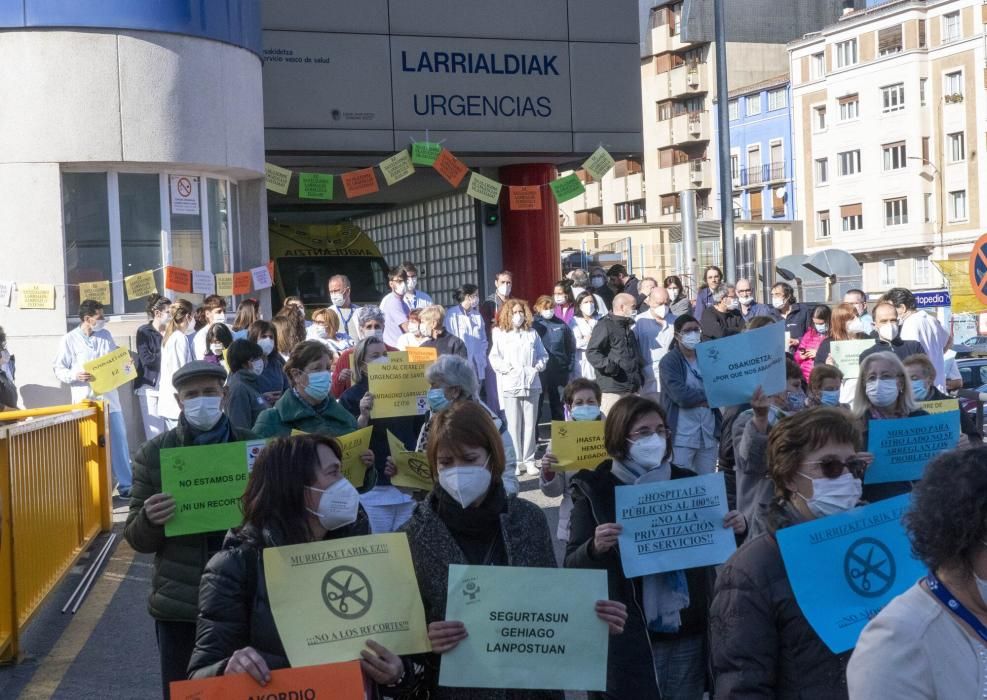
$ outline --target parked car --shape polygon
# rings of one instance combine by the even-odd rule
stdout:
[[[987,355],[987,336],[973,336],[966,339],[961,343],[953,345],[952,348],[957,354],[957,358],[966,357],[982,353]]]
[[[976,391],[980,393],[987,393],[987,355],[982,356],[957,357],[957,365],[963,381],[962,389]],[[960,406],[963,411],[975,414],[977,410],[977,400],[970,398],[960,398]]]

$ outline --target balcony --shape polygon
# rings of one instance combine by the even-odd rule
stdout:
[[[682,41],[681,33],[671,35],[669,25],[665,24],[650,29],[650,53],[655,54],[683,50],[691,45]]]
[[[707,92],[706,64],[690,63],[675,68],[667,73],[669,97],[679,97]]]
[[[735,177],[734,182],[735,186],[739,184],[740,187],[759,187],[766,184],[783,181],[785,180],[785,164],[782,162],[768,164],[756,165],[741,169],[738,183]]]
[[[642,173],[633,173],[622,177],[615,177],[610,182],[610,197],[614,202],[631,201],[645,198],[645,188]]]

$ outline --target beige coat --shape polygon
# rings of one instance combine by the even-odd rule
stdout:
[[[927,591],[917,583],[888,604],[864,629],[848,666],[847,675],[850,700],[916,700],[920,699],[953,700],[981,698],[987,695],[987,648],[960,624],[959,619],[947,610]]]

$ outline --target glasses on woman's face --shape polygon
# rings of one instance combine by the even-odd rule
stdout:
[[[653,429],[649,427],[642,427],[628,434],[628,439],[635,441],[648,438],[656,434],[662,437],[668,437],[669,431],[663,424]]]
[[[834,455],[829,455],[817,460],[803,462],[804,465],[818,465],[819,469],[825,478],[832,479],[837,478],[847,471],[856,477],[860,477],[866,469],[867,463],[863,460],[855,456],[848,458],[844,460]]]

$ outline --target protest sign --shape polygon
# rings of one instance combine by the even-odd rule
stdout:
[[[299,199],[333,200],[333,176],[330,174],[325,174],[306,172],[301,172],[298,179]]]
[[[412,145],[412,152],[411,156],[413,165],[428,166],[432,166],[442,150],[442,145],[439,143],[425,142],[414,142]]]
[[[352,171],[342,174],[340,177],[347,198],[352,199],[375,193],[379,191],[379,186],[373,168],[364,168],[364,169]]]
[[[558,203],[562,203],[581,195],[585,192],[585,187],[582,182],[576,174],[572,174],[559,178],[548,183]]]
[[[541,188],[538,186],[509,186],[509,199],[510,209],[515,210],[540,210],[542,207],[542,201]]]
[[[912,586],[926,571],[924,565],[912,557],[910,544],[900,519],[910,504],[910,495],[904,495],[843,513],[829,516],[779,530],[776,535],[788,576],[800,609],[823,642],[836,654],[854,648],[862,628],[893,598]]]
[[[469,169],[450,152],[446,149],[443,149],[433,162],[432,167],[454,188],[458,188]]]
[[[958,399],[954,398],[918,402],[918,407],[930,414],[946,413],[960,410]]]
[[[216,273],[215,278],[216,294],[220,296],[227,297],[232,296],[234,292],[234,277],[233,273]]]
[[[118,348],[103,356],[84,363],[83,369],[94,377],[90,382],[93,393],[97,395],[105,393],[134,380],[136,376],[135,364],[126,348]]]
[[[875,342],[872,338],[862,340],[830,341],[830,353],[836,366],[843,374],[845,379],[854,379],[859,377],[860,354],[866,350],[874,346]]]
[[[266,265],[264,265],[249,269],[254,289],[258,291],[274,286],[270,268]]]
[[[759,385],[767,396],[784,391],[786,385],[784,344],[783,340],[784,326],[779,323],[772,323],[762,328],[718,339],[700,343],[696,348],[697,359],[709,407],[714,408],[736,405],[748,402]]]
[[[389,362],[409,362],[409,356],[407,351],[392,351],[387,353],[387,357]]]
[[[178,681],[170,683],[170,697],[174,700],[289,700],[365,700],[364,685],[361,667],[358,661],[351,662],[275,670],[271,672],[269,681],[262,688],[248,673],[239,673],[188,681]]]
[[[428,409],[426,396],[431,384],[425,379],[425,364],[418,363],[390,361],[384,364],[368,364],[369,390],[374,398],[372,418],[376,419],[403,416],[423,415]]]
[[[392,185],[408,177],[412,176],[415,172],[415,168],[407,150],[403,150],[388,158],[381,162],[378,167],[380,168],[388,185]]]
[[[358,659],[369,637],[399,656],[430,651],[423,607],[406,535],[402,533],[388,534],[352,537],[265,549],[263,555],[269,601],[277,630],[291,665],[295,667]]]
[[[192,281],[193,293],[206,295],[215,294],[215,279],[212,273],[208,271],[202,271],[192,270]]]
[[[604,445],[604,421],[551,421],[551,451],[559,461],[555,469],[562,471],[573,471],[583,469],[594,469],[603,461],[609,458]]]
[[[874,460],[867,469],[864,476],[864,483],[871,484],[918,480],[922,478],[926,464],[940,453],[957,447],[960,435],[959,410],[909,418],[872,420],[868,424],[868,451],[874,455]]]
[[[415,363],[419,363],[424,362],[429,363],[434,362],[437,358],[437,349],[434,347],[413,347],[409,346],[405,352],[407,361]],[[389,357],[392,353],[388,353]]]
[[[270,163],[265,163],[265,179],[266,189],[283,195],[287,194],[291,178],[292,171],[275,165]]]
[[[124,277],[124,283],[127,300],[133,300],[146,297],[157,292],[156,282],[152,271],[147,271]]]
[[[54,285],[48,284],[17,284],[18,298],[18,309],[55,309],[55,290]]]
[[[369,449],[373,429],[372,425],[336,438],[342,449],[341,471],[344,477],[348,479],[353,486],[360,488],[364,485],[364,481],[368,467],[362,461],[361,456]]]
[[[79,296],[81,300],[95,300],[107,306],[112,304],[110,285],[110,281],[99,281],[95,282],[84,282],[79,284]]]
[[[391,484],[395,486],[417,490],[431,491],[434,485],[427,457],[424,453],[407,451],[400,439],[387,430],[388,444],[391,456],[397,468],[397,474],[390,478]]]
[[[489,204],[497,204],[502,190],[502,185],[498,182],[472,171],[468,182],[467,195]]]
[[[241,501],[254,460],[265,444],[264,440],[161,449],[160,454],[162,492],[171,494],[177,504],[174,517],[165,524],[165,534],[169,537],[206,532],[224,531],[242,522]]]
[[[547,689],[601,691],[606,687],[606,662],[609,638],[607,625],[595,615],[595,601],[608,599],[607,576],[603,570],[478,566],[453,565],[449,567],[446,619],[463,621],[469,635],[441,659],[439,686],[455,687],[517,689]]]
[[[621,560],[625,576],[632,577],[724,563],[737,548],[733,529],[723,527],[723,521],[728,509],[723,472],[703,476],[617,487],[615,491],[617,522],[624,527],[618,541]]]
[[[586,170],[596,181],[600,181],[613,167],[615,162],[614,158],[601,146],[582,164],[582,168]]]

